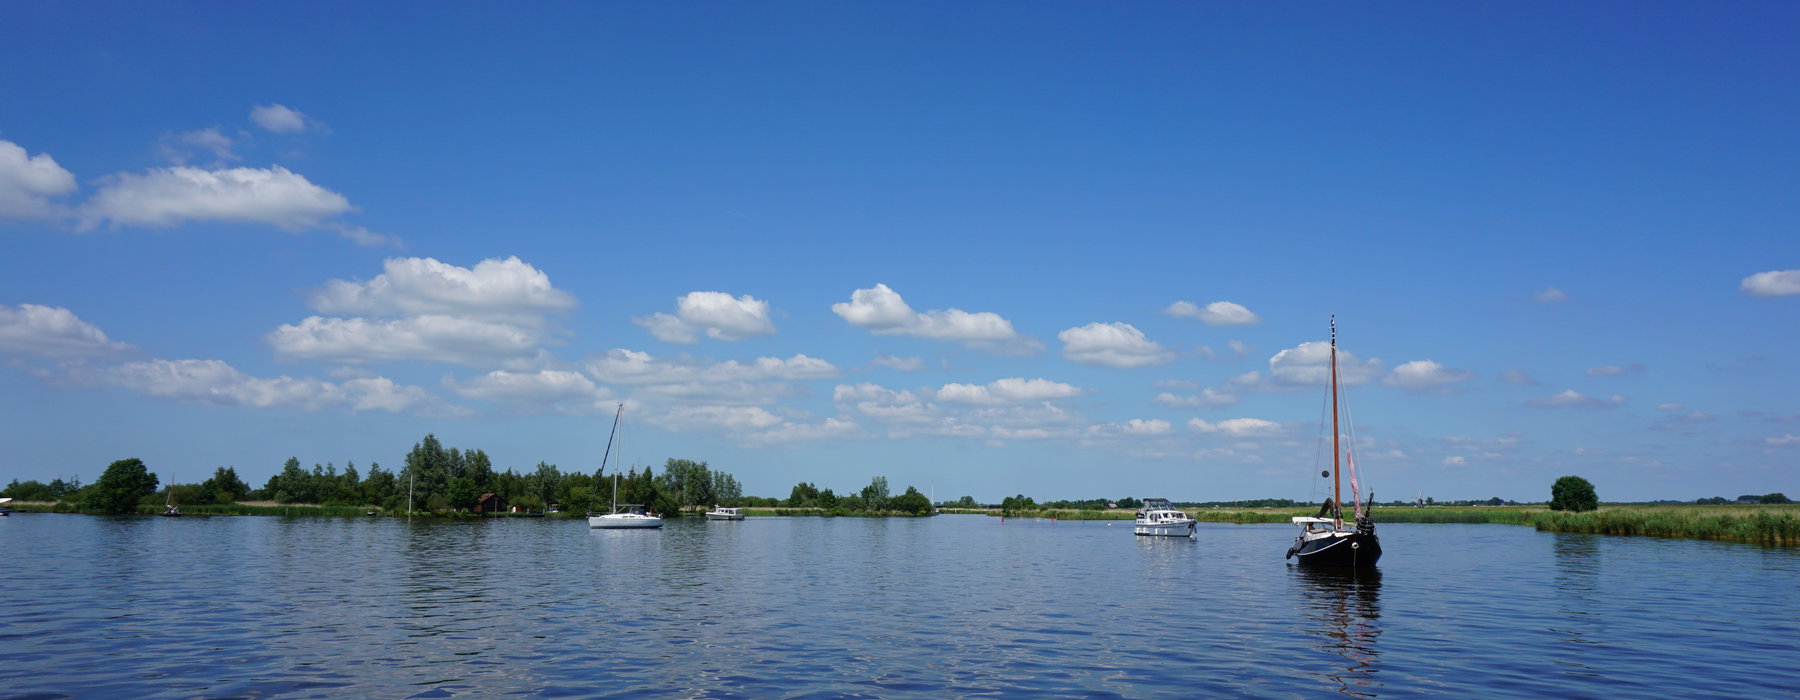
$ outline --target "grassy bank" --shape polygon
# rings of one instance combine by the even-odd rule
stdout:
[[[1548,511],[1544,506],[1377,508],[1374,515],[1378,523],[1449,523],[1529,525],[1541,531],[1735,541],[1786,546],[1800,546],[1800,505],[1741,506],[1737,505],[1608,505],[1597,511],[1580,513]],[[1314,509],[1201,509],[1186,509],[1200,522],[1249,523],[1288,523],[1291,517],[1315,514]],[[1041,510],[1012,513],[1014,518],[1054,518],[1060,520],[1132,520],[1135,514],[1130,510],[1079,511]],[[975,509],[946,509],[944,513],[1001,515],[999,510]]]

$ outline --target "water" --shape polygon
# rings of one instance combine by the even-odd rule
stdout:
[[[1198,541],[1133,537],[1127,523],[1023,521],[971,516],[906,519],[753,518],[744,522],[675,521],[660,531],[589,531],[579,520],[433,521],[305,518],[104,518],[68,515],[17,515],[0,521],[0,560],[8,574],[0,607],[0,695],[102,697],[801,696],[1179,696],[1796,697],[1789,670],[1800,655],[1800,551],[1721,543],[1540,533],[1517,525],[1386,524],[1380,575],[1322,575],[1286,565],[1287,526],[1202,524]]]

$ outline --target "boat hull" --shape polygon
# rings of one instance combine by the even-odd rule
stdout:
[[[728,515],[712,514],[710,513],[706,515],[706,520],[735,521],[741,521],[745,519],[745,515]]]
[[[615,515],[588,516],[588,524],[591,529],[642,529],[661,528],[664,521],[658,517],[641,516],[625,517],[619,517]]]
[[[1303,565],[1344,568],[1361,568],[1374,566],[1382,555],[1382,549],[1378,538],[1374,533],[1348,532],[1301,540],[1290,550],[1289,555]]]
[[[1142,536],[1179,537],[1194,537],[1196,533],[1196,522],[1189,521],[1182,523],[1169,523],[1147,524],[1139,523],[1134,526],[1134,534]]]

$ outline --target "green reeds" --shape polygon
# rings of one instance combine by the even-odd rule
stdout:
[[[1778,545],[1800,545],[1800,519],[1792,509],[1759,509],[1752,511],[1718,511],[1700,507],[1679,509],[1615,507],[1586,512],[1545,512],[1536,514],[1530,524],[1542,531],[1722,540]]]

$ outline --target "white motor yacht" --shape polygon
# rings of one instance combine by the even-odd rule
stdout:
[[[1185,512],[1174,508],[1173,504],[1167,499],[1159,498],[1146,498],[1143,506],[1136,514],[1134,534],[1146,536],[1191,537],[1196,536],[1196,521]]]

